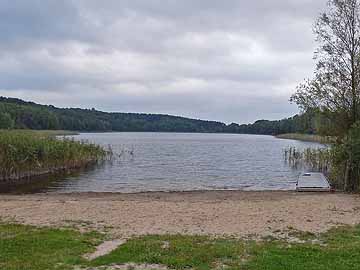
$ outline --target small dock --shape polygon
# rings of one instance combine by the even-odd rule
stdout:
[[[329,192],[331,191],[331,187],[327,178],[321,173],[316,173],[310,172],[312,173],[306,173],[300,176],[297,183],[296,188],[297,191],[302,192]]]

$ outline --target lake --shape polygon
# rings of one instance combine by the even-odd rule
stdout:
[[[120,192],[127,193],[151,191],[178,191],[201,190],[292,190],[301,171],[292,169],[284,162],[283,149],[292,146],[299,148],[313,147],[317,148],[322,146],[316,143],[277,139],[271,136],[244,135],[230,134],[196,134],[174,133],[86,133],[73,137],[77,140],[84,140],[106,146],[110,145],[117,156],[115,160],[94,168],[71,175],[51,179],[38,185],[30,184],[20,189],[24,192],[56,192],[60,193],[77,192]]]

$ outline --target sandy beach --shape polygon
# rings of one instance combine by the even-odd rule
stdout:
[[[290,228],[317,233],[326,231],[334,226],[345,225],[354,225],[360,223],[360,196],[339,193],[331,194],[284,192],[253,192],[231,191],[205,191],[203,192],[160,193],[124,194],[100,193],[60,194],[20,195],[0,195],[0,217],[1,221],[41,226],[53,226],[58,227],[73,226],[82,230],[94,230],[105,231],[114,237],[127,237],[151,234],[205,234],[217,236],[234,236],[238,237],[271,235],[275,232],[284,231]]]

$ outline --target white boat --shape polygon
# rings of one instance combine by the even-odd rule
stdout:
[[[323,173],[319,173],[311,172],[310,173],[306,173],[302,174],[299,178],[296,186],[296,190],[300,192],[329,192],[332,190],[330,184],[328,180]]]

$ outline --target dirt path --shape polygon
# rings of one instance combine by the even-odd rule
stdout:
[[[336,194],[302,194],[291,192],[257,192],[216,191],[212,192],[158,193],[130,194],[91,194],[87,193],[63,195],[59,194],[29,195],[0,195],[0,219],[4,221],[13,221],[31,225],[52,226],[66,226],[70,225],[85,229],[96,229],[110,232],[112,236],[120,238],[136,235],[178,233],[191,234],[231,235],[238,236],[257,235],[261,236],[268,235],[278,230],[285,230],[290,227],[300,230],[314,232],[321,232],[341,224],[355,225],[360,223],[360,196],[356,195]]]

